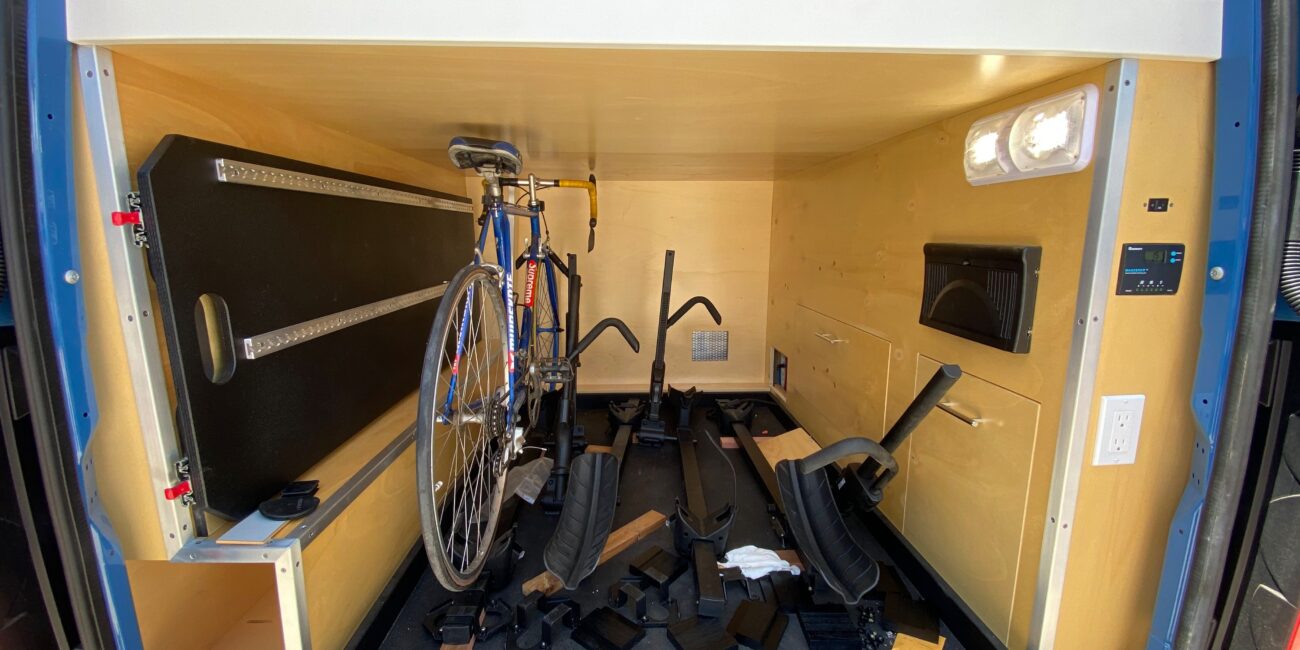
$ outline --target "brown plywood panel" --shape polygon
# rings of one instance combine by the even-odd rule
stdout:
[[[891,344],[887,340],[809,309],[800,308],[796,317],[796,347],[791,363],[787,391],[817,406],[831,428],[814,432],[824,446],[846,437],[867,437],[878,440],[883,434],[885,405]]]
[[[1030,462],[1028,500],[1017,573],[1021,581],[1015,592],[1009,646],[1024,647],[1032,612],[1046,506],[1052,473],[1062,392],[1066,376],[1075,300],[1092,184],[1092,166],[1078,173],[972,188],[964,178],[961,162],[967,128],[977,119],[1084,83],[1103,84],[1104,68],[1098,67],[897,136],[840,159],[777,179],[773,195],[773,227],[769,290],[768,344],[790,355],[792,380],[798,364],[798,317],[804,307],[885,338],[891,345],[884,413],[885,426],[892,424],[915,395],[918,354],[959,364],[965,371],[1041,404],[1041,426]],[[924,243],[933,241],[1035,245],[1044,248],[1032,347],[1028,354],[1014,355],[919,325]],[[880,510],[900,529],[910,529],[909,447],[914,440],[899,448],[900,474],[887,491]],[[793,414],[820,442],[819,427],[827,427],[827,399],[789,393],[785,399]]]
[[[1024,529],[1026,503],[1040,407],[1038,403],[967,373],[947,393],[943,402],[956,412],[981,420],[976,427],[938,409],[915,430],[910,445],[905,535],[986,624],[1003,640],[1007,642]],[[942,363],[922,356],[918,361],[914,391],[919,391]]]
[[[447,168],[445,146],[452,136],[466,134],[512,139],[536,173],[585,176],[590,169],[605,179],[666,180],[766,179],[814,165],[1006,96],[1097,65],[1097,59],[966,54],[940,55],[870,53],[372,45],[119,45],[114,50],[175,74],[198,79],[229,92],[256,97],[270,106]]]
[[[1199,340],[1209,222],[1213,132],[1213,65],[1144,61],[1139,65],[1133,126],[1118,231],[1117,247],[1125,242],[1185,242],[1187,246],[1182,283],[1177,295],[1153,297],[1111,296],[1107,310],[1080,483],[1055,648],[1069,650],[1102,647],[1140,647],[1147,643],[1171,521],[1187,479],[1196,426],[1191,406],[1197,347]],[[1135,465],[1097,467],[1091,465],[1101,395],[1146,394],[1145,410]],[[1147,213],[1143,204],[1152,197],[1169,198],[1172,206],[1167,213]]]
[[[228,647],[232,639],[256,640],[256,644],[242,647],[274,648],[281,645],[281,625],[274,597],[275,583],[274,567],[270,564],[205,564],[175,563],[159,560],[126,560],[126,567],[144,648],[175,647],[180,640],[188,647]],[[262,601],[269,595],[270,608]]]
[[[754,438],[764,457],[773,468],[782,460],[795,460],[804,458],[821,449],[820,445],[810,437],[804,429],[797,428],[780,435]]]
[[[668,332],[666,349],[667,381],[674,386],[741,388],[761,383],[765,377],[766,296],[770,235],[772,182],[764,181],[696,182],[600,180],[599,187],[600,214],[595,251],[587,252],[587,199],[585,193],[555,189],[543,191],[553,251],[577,254],[583,283],[581,321],[585,330],[606,317],[622,318],[641,341],[641,353],[634,353],[613,330],[607,333],[583,353],[578,388],[585,393],[631,385],[631,392],[647,391],[655,342],[665,249],[675,250],[672,310],[698,294],[711,299],[724,319],[716,326],[703,308],[696,307]],[[691,332],[727,330],[730,351],[726,361],[695,362],[691,360]],[[567,291],[562,286],[558,296],[562,312],[567,302]],[[516,275],[516,287],[522,287],[523,273]]]
[[[446,164],[418,160],[377,144],[346,124],[324,125],[311,119],[305,112],[275,110],[263,95],[241,92],[222,84],[219,77],[212,75],[183,76],[124,55],[113,57],[128,161],[133,173],[165,134],[177,133],[428,188],[463,194],[463,175]]]

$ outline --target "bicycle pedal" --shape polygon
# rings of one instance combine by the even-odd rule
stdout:
[[[572,381],[574,374],[573,366],[567,358],[561,357],[541,359],[537,365],[537,370],[541,378],[544,383],[566,383]]]

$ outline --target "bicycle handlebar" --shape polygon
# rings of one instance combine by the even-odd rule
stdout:
[[[512,178],[503,178],[498,181],[503,186],[507,186],[527,188],[531,186],[541,189],[554,187],[580,189],[585,189],[589,197],[589,226],[588,253],[594,249],[595,237],[595,231],[598,215],[598,200],[596,178],[592,173],[587,180],[560,179]]]

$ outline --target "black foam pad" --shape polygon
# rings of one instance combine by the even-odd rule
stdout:
[[[823,468],[804,473],[801,461],[784,460],[777,463],[776,470],[781,497],[787,518],[800,550],[828,586],[842,597],[847,604],[855,604],[877,584],[880,573],[878,565],[853,539],[837,507],[827,473]]]
[[[282,496],[262,502],[258,508],[260,513],[270,519],[277,520],[289,520],[301,518],[314,511],[320,504],[319,498],[312,496]]]
[[[567,492],[556,530],[544,552],[544,562],[547,569],[563,581],[567,589],[575,589],[583,579],[595,570],[612,526],[617,502],[618,478],[618,462],[611,453],[581,453],[570,465]]]

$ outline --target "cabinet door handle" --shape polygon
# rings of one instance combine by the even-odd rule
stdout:
[[[989,420],[972,416],[962,413],[956,409],[956,404],[952,402],[940,402],[936,407],[972,427],[977,427]]]
[[[815,332],[815,335],[825,341],[832,344],[837,344],[842,343],[847,341],[844,339],[837,338],[832,334],[819,332]]]

